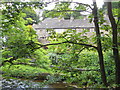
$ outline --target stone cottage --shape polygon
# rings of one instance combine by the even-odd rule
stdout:
[[[66,19],[52,18],[48,18],[44,20],[38,24],[34,24],[33,27],[36,31],[38,36],[38,40],[42,43],[44,44],[49,43],[46,39],[49,35],[46,30],[47,29],[54,29],[57,33],[61,33],[65,31],[67,29],[75,29],[78,31],[76,32],[81,32],[85,29],[89,29],[89,32],[87,34],[88,37],[94,34],[95,33],[94,29],[95,27],[93,23],[94,22],[90,23],[88,19]],[[107,20],[108,22],[108,19]]]

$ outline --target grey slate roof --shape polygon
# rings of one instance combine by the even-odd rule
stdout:
[[[87,19],[79,19],[67,20],[55,18],[48,18],[44,20],[38,24],[34,24],[33,27],[34,28],[37,30],[40,29],[70,29],[85,28],[94,28],[94,24],[89,22],[89,20]]]

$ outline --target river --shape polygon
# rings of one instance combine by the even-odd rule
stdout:
[[[68,90],[68,88],[75,88],[76,86],[75,85],[71,85],[64,82],[58,82],[51,84],[48,85],[45,81],[41,80],[36,81],[24,79],[17,79],[7,78],[1,77],[2,87],[3,90],[6,90],[6,88],[14,88],[14,90],[18,90],[26,88],[42,88],[43,89],[48,88],[52,88],[52,90],[56,90],[56,88],[66,88]]]

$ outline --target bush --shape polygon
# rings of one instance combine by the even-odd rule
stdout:
[[[98,52],[85,50],[78,55],[78,59],[77,61],[73,54],[69,54],[57,55],[56,56],[59,62],[56,62],[58,63],[53,65],[57,67],[58,68],[52,68],[57,71],[61,70],[60,71],[60,72],[65,74],[66,75],[65,77],[67,82],[72,83],[79,83],[80,86],[91,87],[89,86],[99,87],[103,86],[100,84],[102,84],[101,75],[99,71],[100,69],[98,55],[97,53]],[[104,54],[105,67],[108,83],[109,83],[113,84],[115,79],[115,72],[114,72],[115,70],[114,61],[112,57],[112,53],[111,51],[108,51],[104,52]],[[82,71],[74,70],[74,68],[78,68],[90,70],[92,71]],[[52,55],[54,55],[53,53]],[[94,71],[95,70],[97,71]]]

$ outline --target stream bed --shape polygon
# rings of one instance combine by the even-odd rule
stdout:
[[[0,82],[2,83],[2,90],[6,90],[8,87],[8,90],[11,88],[13,89],[11,90],[23,90],[25,88],[42,88],[43,89],[48,88],[52,88],[52,90],[57,90],[54,88],[66,88],[68,90],[70,88],[75,88],[74,84],[73,86],[68,84],[64,82],[58,82],[51,84],[46,85],[48,84],[44,81],[42,80],[35,81],[22,79],[18,79],[4,78],[3,76]]]

